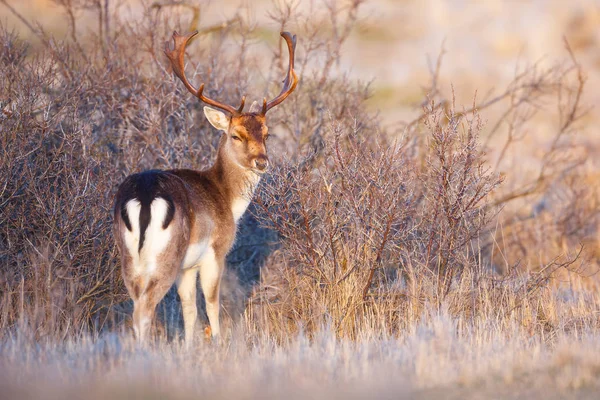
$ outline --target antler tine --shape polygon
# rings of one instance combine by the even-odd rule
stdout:
[[[289,52],[289,62],[288,71],[285,79],[283,88],[279,95],[267,103],[265,98],[263,105],[262,114],[265,115],[267,111],[276,106],[286,99],[294,90],[298,83],[298,77],[294,69],[295,52],[296,42],[296,35],[292,35],[288,32],[282,32],[279,34],[283,37],[287,44]]]
[[[241,103],[238,109],[237,110],[238,113],[242,113],[242,112],[244,108],[246,98],[245,94],[243,97],[242,95]]]
[[[197,30],[185,36],[179,34],[176,30],[173,34],[174,49],[172,51],[169,47],[169,42],[166,42],[164,51],[170,62],[174,73],[184,84],[188,91],[205,103],[209,105],[227,112],[233,115],[240,114],[243,110],[245,102],[245,95],[242,99],[240,107],[237,109],[231,106],[209,98],[209,97],[203,95],[204,89],[204,84],[201,84],[199,88],[197,89],[190,83],[185,75],[184,66],[184,62],[185,48],[191,39],[198,34]]]

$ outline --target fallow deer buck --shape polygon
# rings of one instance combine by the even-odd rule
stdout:
[[[281,33],[289,49],[289,66],[282,90],[279,95],[269,102],[265,98],[261,107],[254,103],[249,112],[244,112],[245,96],[237,109],[204,95],[204,83],[197,90],[186,78],[184,70],[184,55],[187,44],[198,32],[183,36],[173,32],[174,50],[166,43],[165,53],[170,61],[174,73],[191,93],[209,106],[204,106],[204,114],[213,127],[223,132],[219,144],[216,160],[212,167],[204,171],[184,170],[151,170],[129,176],[120,186],[116,195],[114,210],[114,226],[116,240],[121,256],[123,278],[128,291],[134,302],[133,321],[135,335],[141,342],[146,341],[156,306],[176,281],[184,318],[185,340],[188,345],[192,342],[197,315],[196,298],[197,275],[199,271],[212,337],[219,336],[219,288],[225,265],[225,258],[234,243],[237,224],[248,206],[261,175],[268,168],[266,113],[286,99],[297,86],[298,78],[294,70],[294,58],[296,37],[287,32]]]

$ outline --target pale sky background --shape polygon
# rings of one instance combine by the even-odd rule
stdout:
[[[459,104],[470,104],[474,92],[485,93],[494,88],[500,90],[512,77],[517,63],[523,65],[542,59],[547,64],[567,58],[562,37],[567,37],[589,78],[585,100],[590,105],[600,104],[600,4],[599,0],[370,0],[361,9],[361,21],[345,47],[338,73],[346,73],[356,79],[373,82],[374,95],[368,106],[380,111],[386,125],[391,126],[418,113],[417,105],[422,98],[422,88],[428,81],[427,56],[435,61],[444,40],[446,52],[441,77],[441,87],[447,91],[453,83]],[[277,32],[278,28],[267,16],[273,0],[214,0],[210,1],[189,1],[202,5],[201,27],[228,20],[243,4],[251,4],[254,18],[261,29]],[[7,0],[26,16],[35,18],[44,26],[58,32],[65,31],[62,9],[48,0]],[[125,5],[122,9],[131,14],[141,13],[141,0],[121,0]],[[20,30],[25,29],[0,3],[0,18]],[[588,118],[589,126],[600,124],[600,110],[593,110]],[[310,0],[299,0],[297,6],[299,11],[308,8]],[[322,0],[314,0],[317,5]]]

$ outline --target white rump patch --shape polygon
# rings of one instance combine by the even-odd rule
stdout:
[[[150,207],[151,209],[151,219],[149,227],[155,226],[161,230],[167,215],[169,208],[169,204],[164,198],[156,197],[152,202]],[[164,229],[165,232],[168,229]]]
[[[163,224],[168,213],[169,205],[167,201],[161,198],[155,198],[152,202],[150,207],[151,211],[151,216],[150,223],[146,229],[144,241],[140,256],[140,262],[144,265],[145,273],[151,275],[156,269],[157,258],[164,250],[167,246],[171,235],[171,224],[165,229],[163,229]]]
[[[145,239],[140,253],[138,249],[139,247],[140,234],[139,217],[141,209],[141,203],[136,199],[130,200],[126,206],[127,214],[131,223],[132,231],[125,230],[124,235],[124,240],[128,251],[132,259],[134,274],[140,276],[152,276],[157,266],[157,258],[164,250],[167,246],[171,235],[171,223],[165,230],[162,227],[168,212],[169,206],[168,202],[161,198],[155,198],[150,205],[150,222],[145,232]]]
[[[125,228],[124,236],[124,240],[126,247],[128,251],[132,256],[138,253],[139,240],[140,236],[139,217],[141,209],[141,203],[137,199],[133,199],[128,201],[125,207],[127,215],[129,219],[132,228],[132,232]]]

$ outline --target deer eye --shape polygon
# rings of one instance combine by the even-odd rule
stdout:
[[[233,135],[231,137],[233,140],[242,141],[242,139],[240,137]]]
[[[268,138],[269,140],[270,134],[266,133],[268,134],[265,134],[264,138],[265,142]]]

